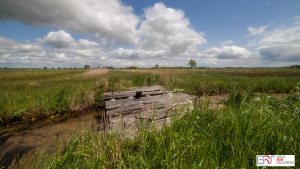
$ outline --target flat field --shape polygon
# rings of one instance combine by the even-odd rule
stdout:
[[[295,86],[300,80],[300,73],[299,69],[267,69],[226,68],[222,69],[196,69],[192,70],[182,69],[143,69],[131,70],[125,69],[108,71],[107,69],[73,70],[4,70],[0,71],[0,91],[1,95],[0,100],[0,124],[6,124],[12,122],[34,120],[41,118],[68,112],[74,112],[95,107],[100,104],[99,95],[106,91],[112,91],[123,90],[129,87],[148,85],[161,85],[165,87],[169,90],[176,88],[184,89],[185,93],[201,96],[206,95],[219,95],[228,94],[234,90],[250,90],[256,93],[288,93],[295,90]]]
[[[43,116],[47,116],[62,112],[71,111],[79,111],[87,108],[91,106],[94,99],[94,91],[102,74],[88,74],[88,72],[84,70],[5,70],[0,72],[0,94],[1,92],[0,101],[0,120],[2,124],[9,123],[12,119],[14,122],[19,121],[33,120],[39,118],[43,118]]]
[[[296,155],[296,168],[300,167],[300,135],[300,70],[296,69],[205,69],[183,70],[171,69],[161,70],[145,69],[129,70],[125,69],[119,70],[112,70],[104,74],[91,75],[83,70],[50,70],[28,71],[0,71],[0,78],[1,82],[0,87],[1,96],[0,101],[0,110],[3,124],[17,118],[29,119],[71,111],[99,107],[102,103],[99,96],[106,91],[112,91],[123,90],[129,87],[148,85],[161,85],[171,91],[176,88],[183,89],[185,93],[201,96],[218,95],[228,95],[228,100],[222,102],[222,108],[210,109],[205,98],[198,103],[194,103],[193,108],[184,116],[175,118],[171,123],[161,130],[157,130],[154,126],[139,125],[138,135],[133,139],[125,139],[124,134],[108,134],[86,131],[75,134],[65,143],[65,147],[57,148],[50,153],[43,153],[33,156],[33,160],[30,166],[34,168],[166,168],[256,168],[256,155]],[[284,94],[279,98],[268,96],[271,94]],[[18,162],[18,167],[26,166],[22,160]],[[254,93],[262,93],[265,95],[258,95]]]

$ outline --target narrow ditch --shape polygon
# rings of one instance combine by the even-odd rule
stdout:
[[[17,154],[21,153],[25,157],[22,157],[26,159],[29,154],[33,154],[33,152],[38,152],[39,149],[44,147],[53,145],[57,140],[60,142],[65,142],[73,132],[75,133],[84,130],[92,130],[92,128],[95,130],[102,127],[103,123],[102,121],[104,113],[104,110],[99,110],[95,111],[91,110],[81,112],[83,113],[79,114],[75,114],[67,116],[60,116],[53,118],[42,119],[38,121],[31,123],[29,122],[21,124],[10,126],[9,127],[3,126],[0,127],[0,157],[5,153],[3,157],[0,162],[0,167],[5,166],[6,169],[11,164]]]

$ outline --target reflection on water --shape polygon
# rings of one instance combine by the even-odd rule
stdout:
[[[34,151],[33,149],[37,148],[41,148],[51,144],[55,143],[58,133],[58,140],[63,141],[67,140],[70,135],[74,132],[90,129],[94,128],[95,129],[103,129],[103,118],[102,118],[104,114],[103,109],[99,111],[86,111],[81,114],[82,115],[63,116],[52,118],[45,119],[32,123],[21,124],[8,127],[0,127],[0,159],[4,152],[5,154],[0,162],[1,166],[6,166],[10,165],[15,155],[17,155],[21,151],[23,155],[26,152]]]

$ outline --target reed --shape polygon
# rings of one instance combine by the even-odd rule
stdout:
[[[299,91],[281,98],[274,98],[264,95],[257,97],[253,95],[249,91],[233,92],[223,109],[209,109],[206,101],[201,102],[194,106],[194,110],[190,111],[183,116],[175,118],[170,124],[158,131],[153,125],[151,130],[147,129],[142,125],[137,125],[140,127],[137,136],[133,139],[124,139],[124,135],[114,134],[104,135],[100,133],[92,132],[88,131],[82,132],[70,138],[65,147],[58,151],[54,149],[52,153],[44,154],[40,154],[36,161],[31,165],[37,168],[256,168],[256,154],[265,154],[300,155],[300,137],[299,133],[300,127],[299,110],[300,96]],[[300,166],[300,160],[296,157],[296,169]]]
[[[126,89],[132,87],[147,85],[161,85],[170,90],[177,88],[182,88],[186,93],[199,96],[208,95],[219,95],[228,94],[232,91],[237,90],[250,90],[257,93],[289,93],[294,90],[294,86],[300,81],[300,77],[299,70],[291,69],[284,69],[280,70],[276,69],[202,69],[185,70],[169,69],[163,70],[140,69],[136,70],[112,70],[105,74],[96,74],[93,70],[89,73],[84,70],[13,70],[2,71],[0,75],[0,91],[1,95],[0,100],[0,122],[2,125],[18,121],[27,121],[46,117],[67,112],[74,112],[97,106],[100,102],[99,98],[102,93],[108,91],[113,92]],[[280,72],[284,74],[290,74],[295,76],[270,76]],[[255,76],[245,76],[245,74],[257,75]],[[99,86],[104,86],[101,90],[99,93]]]

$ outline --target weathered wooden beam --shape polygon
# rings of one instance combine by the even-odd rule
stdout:
[[[161,86],[154,86],[150,87],[143,87],[133,88],[133,89],[128,91],[110,92],[105,93],[100,97],[104,100],[107,101],[113,99],[122,99],[130,97],[136,97],[137,91],[139,92],[143,92],[142,93],[141,95],[140,93],[138,97],[144,97],[148,95],[152,96],[157,95],[161,95],[165,93],[167,93],[165,89]]]
[[[160,86],[153,87],[149,87],[135,88],[135,90],[114,93],[106,93],[102,98],[108,99],[105,102],[105,108],[106,116],[110,119],[109,121],[111,129],[122,128],[126,130],[136,128],[137,123],[141,121],[146,122],[158,121],[160,125],[164,121],[166,121],[162,119],[171,119],[175,114],[176,110],[180,110],[183,115],[189,109],[184,105],[189,100],[193,101],[198,97],[182,93],[171,94],[164,90],[165,91],[157,90],[163,88]],[[120,99],[118,100],[108,100],[111,99]]]

